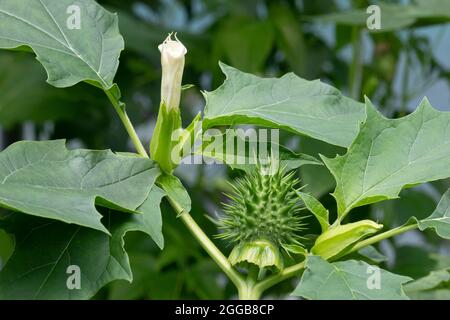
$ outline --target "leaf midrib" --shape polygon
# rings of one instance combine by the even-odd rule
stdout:
[[[63,250],[62,251],[60,255],[54,263],[53,267],[52,268],[49,272],[33,297],[33,300],[37,298],[37,297],[40,293],[45,285],[48,281],[53,272],[58,264],[61,260],[63,256],[66,251],[68,252],[68,249],[73,240],[80,230],[82,228],[78,226],[74,233],[69,240],[67,244]]]

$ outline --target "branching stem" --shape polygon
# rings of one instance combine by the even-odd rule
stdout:
[[[195,238],[204,249],[239,290],[245,286],[245,282],[243,278],[231,265],[228,260],[223,254],[215,245],[198,225],[189,213],[183,210],[183,209],[176,201],[171,198],[168,198],[171,205],[180,217],[180,218]]]
[[[258,283],[255,287],[256,290],[262,294],[266,290],[279,283],[294,276],[299,275],[303,270],[305,266],[305,260],[299,263],[289,267],[285,269],[281,272],[277,274],[273,275]],[[356,244],[347,254],[353,253],[367,246],[374,244],[378,242],[400,234],[414,229],[418,227],[417,223],[413,223],[395,228],[374,236],[364,240]]]
[[[228,260],[203,231],[188,212],[184,212],[183,208],[173,199],[169,198],[169,202],[177,214],[181,214],[180,218],[195,238],[216,263],[235,285],[239,291],[245,286],[245,282],[241,275],[232,267]],[[105,92],[120,118],[124,126],[136,149],[140,155],[147,158],[149,157],[138,136],[133,126],[124,109],[120,105],[110,92],[105,90]]]
[[[189,213],[184,210],[180,204],[173,199],[169,197],[169,202],[194,237],[232,282],[238,290],[240,299],[259,299],[264,291],[285,280],[300,274],[304,270],[305,264],[305,260],[299,263],[286,268],[279,273],[271,276],[261,281],[257,281],[254,274],[249,274],[248,278],[244,279],[242,275],[230,264],[228,260],[198,225]],[[117,112],[133,143],[136,149],[140,155],[147,158],[149,157],[124,109],[120,105],[110,92],[105,91],[106,94]],[[362,248],[380,241],[413,229],[417,228],[417,223],[415,223],[392,229],[364,240],[355,245],[348,253],[357,251]]]

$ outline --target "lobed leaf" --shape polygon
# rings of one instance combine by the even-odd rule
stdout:
[[[0,274],[0,299],[90,299],[101,287],[114,280],[123,279],[131,282],[133,277],[129,262],[128,256],[124,248],[124,235],[130,231],[140,231],[148,234],[162,247],[162,236],[159,222],[161,218],[159,204],[164,193],[154,185],[145,204],[147,210],[142,214],[133,214],[108,212],[103,219],[111,236],[93,229],[67,224],[54,220],[32,217],[26,217],[17,213],[11,215],[7,220],[7,230],[15,235],[17,243],[16,249]],[[80,289],[74,289],[66,284],[71,281],[70,265],[78,267],[80,272]]]
[[[56,87],[68,87],[82,81],[88,82],[105,89],[110,89],[113,85],[113,80],[118,67],[120,53],[124,47],[124,41],[119,32],[117,15],[110,13],[104,9],[93,0],[41,0],[29,1],[1,0],[0,5],[0,48],[9,49],[24,47],[30,47],[35,53],[37,58],[47,71],[48,77],[47,82]],[[79,16],[75,15],[79,9]]]
[[[333,144],[346,147],[350,145],[357,134],[359,123],[363,121],[365,116],[363,105],[344,96],[336,89],[319,81],[308,81],[298,77],[294,73],[289,73],[278,79],[270,78],[261,78],[238,70],[220,62],[220,66],[226,77],[224,84],[214,91],[204,93],[206,101],[203,123],[204,129],[219,125],[252,124],[285,129],[295,133],[305,135]]]
[[[182,210],[181,212],[177,212],[177,215],[181,215],[184,212],[189,213],[191,210],[191,199],[188,193],[183,185],[180,180],[176,177],[172,175],[167,175],[165,174],[158,177],[157,182],[166,193],[168,198],[176,201],[180,206]]]
[[[329,213],[328,211],[317,199],[310,195],[306,193],[297,191],[297,193],[309,211],[314,214],[314,215],[320,224],[321,226],[322,232],[323,232],[327,231],[330,225],[329,222]]]
[[[435,291],[443,288],[443,292],[446,293],[447,299],[450,297],[450,276],[449,269],[441,269],[443,270],[432,271],[427,275],[421,278],[408,283],[404,287],[406,294],[411,297],[416,297],[420,298],[425,292]]]
[[[377,264],[388,261],[388,257],[383,254],[379,251],[373,246],[369,245],[358,250],[357,255],[358,255],[368,260],[373,263]]]
[[[76,150],[67,150],[63,140],[36,142],[26,141],[15,143],[0,153],[0,206],[13,210],[36,216],[44,217],[108,232],[101,222],[101,216],[95,208],[95,204],[119,210],[130,212],[138,212],[148,207],[142,205],[147,198],[152,187],[160,172],[154,165],[152,161],[144,158],[122,156],[114,154],[110,151]]]
[[[299,284],[292,294],[298,296],[314,300],[403,300],[408,299],[403,290],[402,284],[412,280],[411,278],[394,274],[361,261],[351,260],[330,263],[317,256],[308,256],[306,264],[306,269]],[[370,277],[374,277],[373,282]],[[375,283],[379,280],[379,284]],[[379,272],[378,277],[376,272]]]
[[[420,230],[422,231],[428,228],[433,228],[439,236],[446,239],[450,239],[450,188],[442,197],[438,204],[436,208],[430,216],[424,219],[418,221],[418,225]]]
[[[398,197],[399,192],[404,188],[418,184],[450,177],[450,113],[435,110],[425,98],[414,113],[399,119],[387,119],[377,112],[370,102],[366,102],[367,119],[362,125],[359,133],[345,155],[330,159],[322,156],[322,159],[335,178],[337,184],[333,195],[336,199],[338,206],[338,213],[341,220],[352,208],[364,205]]]

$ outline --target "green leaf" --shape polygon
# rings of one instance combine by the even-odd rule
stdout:
[[[374,263],[379,263],[386,262],[388,259],[385,255],[378,251],[374,246],[370,245],[368,246],[361,248],[363,249],[358,250],[357,254],[365,258]]]
[[[113,280],[122,279],[132,282],[133,278],[128,257],[124,248],[124,235],[130,231],[141,231],[150,235],[158,242],[155,238],[154,222],[161,218],[159,204],[163,194],[159,188],[154,187],[147,200],[149,209],[140,215],[124,213],[120,214],[112,212],[105,215],[104,219],[111,237],[99,231],[75,225],[70,225],[53,220],[31,217],[26,217],[17,213],[12,215],[8,220],[8,231],[14,234],[18,244],[16,250],[0,274],[0,299],[89,299],[102,287]],[[68,289],[67,285],[68,279],[71,275],[67,270],[72,265],[79,266],[81,275],[80,289]]]
[[[315,218],[316,217],[320,224],[322,229],[322,232],[325,232],[329,227],[330,226],[329,221],[329,213],[328,211],[317,199],[310,195],[306,193],[301,192],[297,192],[297,193],[309,211],[314,214]]]
[[[315,157],[301,153],[297,153],[286,147],[268,139],[261,134],[258,137],[256,131],[246,131],[241,128],[232,128],[218,134],[206,133],[203,137],[204,142],[199,151],[195,150],[194,154],[213,159],[219,163],[224,163],[228,165],[233,169],[238,169],[249,172],[254,169],[258,160],[265,161],[272,155],[279,159],[280,167],[288,171],[298,168],[304,165],[316,165],[323,166],[323,163]],[[261,147],[267,147],[265,150]],[[255,133],[254,137],[251,133]]]
[[[450,132],[447,128],[450,124],[450,113],[434,110],[425,98],[414,113],[399,119],[387,119],[377,112],[371,103],[367,99],[366,104],[367,118],[358,135],[346,154],[332,159],[321,157],[335,178],[337,185],[333,195],[336,199],[338,206],[338,214],[341,220],[352,208],[380,201],[397,198],[402,188],[450,177]]]
[[[335,182],[334,178],[326,166],[309,166],[300,168],[300,172],[301,180],[305,187],[305,191],[318,199],[327,194],[330,193],[335,186]],[[329,157],[334,157],[338,154],[345,154],[346,149],[325,143],[318,140],[302,137],[300,140],[299,150],[314,157],[320,157],[321,154]]]
[[[405,275],[416,279],[424,277],[429,274],[430,271],[434,271],[446,268],[450,265],[450,256],[440,255],[430,251],[429,247],[405,245],[396,248],[395,253],[395,263],[391,269],[393,272]]]
[[[412,25],[426,25],[438,23],[444,23],[450,21],[450,3],[446,0],[418,0],[410,4],[405,5],[384,3],[379,4],[380,10],[380,30],[372,30],[376,32],[384,32],[402,29]],[[372,14],[367,13],[365,9],[351,10],[312,17],[315,20],[326,22],[330,22],[345,25],[367,27],[367,20]]]
[[[48,82],[52,85],[58,87],[68,87],[82,81],[86,81],[107,90],[112,87],[114,78],[119,62],[119,56],[124,46],[123,38],[119,33],[117,16],[105,10],[93,0],[79,0],[75,2],[71,0],[48,0],[28,1],[2,0],[0,4],[0,48],[12,49],[26,46],[31,48],[48,73]],[[80,28],[77,28],[76,21],[77,17],[75,11],[79,9],[79,16]]]
[[[416,280],[409,283],[404,286],[405,291],[408,296],[414,296],[421,291],[425,291],[434,289],[440,285],[447,283],[450,283],[450,276],[449,269],[445,269],[436,271],[432,271],[426,276]]]
[[[164,191],[156,186],[154,184],[147,198],[144,202],[137,210],[138,212],[142,212],[142,214],[136,214],[133,218],[133,223],[140,225],[140,230],[146,233],[153,239],[160,249],[164,249],[164,240],[162,232],[162,219],[159,205],[162,198],[166,195]]]
[[[306,269],[299,284],[292,294],[298,296],[314,300],[401,300],[408,299],[403,290],[402,284],[412,280],[411,278],[397,275],[370,265],[361,261],[352,260],[330,263],[317,256],[308,256],[306,264]],[[379,279],[379,286],[372,282],[372,278],[375,282]]]
[[[446,239],[450,239],[450,188],[442,197],[433,213],[428,217],[424,219],[418,221],[419,229],[422,231],[428,228],[433,228],[439,236]]]
[[[14,239],[7,233],[4,230],[0,229],[0,272],[3,268],[3,267],[13,253],[15,244],[14,243]]]
[[[191,208],[191,201],[190,197],[185,188],[181,182],[176,176],[170,175],[165,174],[160,176],[159,175],[157,182],[166,193],[168,198],[176,201],[181,207],[183,211],[181,212],[177,212],[177,216],[185,212],[190,212]]]
[[[156,270],[157,262],[155,258],[148,252],[140,252],[136,253],[128,251],[131,268],[133,271],[133,280],[131,283],[125,280],[117,281],[110,284],[108,292],[108,300],[123,300],[142,299],[152,285],[150,274],[160,273]],[[128,242],[126,247],[129,247]]]
[[[107,232],[100,220],[101,216],[95,208],[95,204],[123,211],[136,212],[146,199],[159,172],[151,160],[117,155],[110,151],[76,150],[67,150],[63,140],[42,142],[33,142],[27,141],[15,143],[0,153],[0,205],[7,208],[28,214],[58,220]]]
[[[405,292],[410,298],[415,299],[437,300],[441,299],[450,300],[450,280],[449,276],[450,268],[450,256],[442,255],[430,252],[430,248],[426,248],[414,246],[402,246],[397,249],[393,272],[400,273],[416,279],[404,286]]]
[[[427,290],[417,291],[413,291],[407,292],[407,294],[411,299],[416,300],[450,300],[450,284],[445,282],[443,287],[439,286],[433,289]]]
[[[282,244],[283,249],[285,249],[289,256],[292,254],[300,255],[302,256],[306,256],[308,252],[307,249],[299,245],[293,244]]]
[[[285,129],[295,133],[309,136],[329,143],[346,147],[350,145],[357,134],[359,123],[363,121],[365,116],[363,105],[345,97],[336,89],[319,81],[309,81],[302,79],[291,73],[287,74],[279,79],[271,78],[262,78],[242,72],[220,62],[220,66],[226,77],[224,84],[214,91],[205,93],[206,103],[203,122],[204,129],[219,125],[252,124]]]

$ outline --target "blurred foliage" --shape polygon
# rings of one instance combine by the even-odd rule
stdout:
[[[183,120],[187,123],[202,109],[204,102],[199,90],[211,90],[222,83],[223,77],[218,66],[219,60],[244,71],[266,76],[278,76],[291,71],[306,79],[322,79],[349,95],[359,86],[356,98],[360,100],[366,95],[389,117],[398,117],[408,113],[408,102],[423,94],[425,88],[439,80],[444,80],[450,86],[450,71],[434,56],[432,40],[418,31],[420,27],[449,21],[450,9],[436,9],[439,0],[420,0],[403,10],[391,9],[406,1],[383,1],[390,7],[389,14],[395,13],[394,25],[389,32],[368,32],[364,30],[364,12],[370,1],[308,0],[149,0],[135,1],[103,0],[98,2],[119,15],[120,27],[126,46],[116,80],[120,86],[131,118],[146,146],[150,139],[159,104],[160,59],[157,47],[169,31],[175,31],[188,49],[184,82],[195,86],[184,91],[182,99]],[[30,54],[0,52],[0,91],[3,95],[0,104],[1,149],[18,140],[68,138],[69,146],[132,151],[132,147],[113,109],[100,91],[82,83],[64,91],[45,84],[45,71]],[[150,239],[138,233],[127,235],[127,245],[134,274],[134,283],[114,282],[99,292],[95,298],[126,299],[178,299],[210,299],[233,298],[234,290],[167,205],[163,209],[165,249],[161,252]],[[379,247],[389,258],[383,265],[392,271],[415,278],[425,277],[430,270],[443,270],[450,267],[450,246],[431,232],[420,233],[412,232],[397,239],[386,241]],[[222,166],[198,166],[194,168],[181,166],[176,172],[187,186],[193,201],[193,216],[210,236],[218,232],[204,214],[220,215],[219,205],[227,188],[225,181],[236,176],[236,172]],[[412,215],[419,217],[431,214],[441,194],[450,186],[447,180],[403,191],[401,199],[355,210],[355,215],[371,217],[390,227],[400,225]],[[336,204],[329,194],[335,182],[325,167],[304,166],[299,173],[307,191],[320,198],[326,206]],[[346,150],[308,139],[281,134],[282,142],[296,151],[315,156],[319,153],[331,157]],[[448,297],[449,287],[444,275],[442,282],[431,288],[422,285],[412,288],[415,297]],[[0,229],[0,257],[5,261],[10,253],[13,242]],[[294,280],[279,285],[269,292],[269,297],[283,297],[296,284]],[[411,6],[429,6],[432,1],[435,9],[429,11]],[[215,241],[227,253],[230,249]],[[412,76],[412,66],[420,72]],[[416,288],[425,288],[426,294]]]

